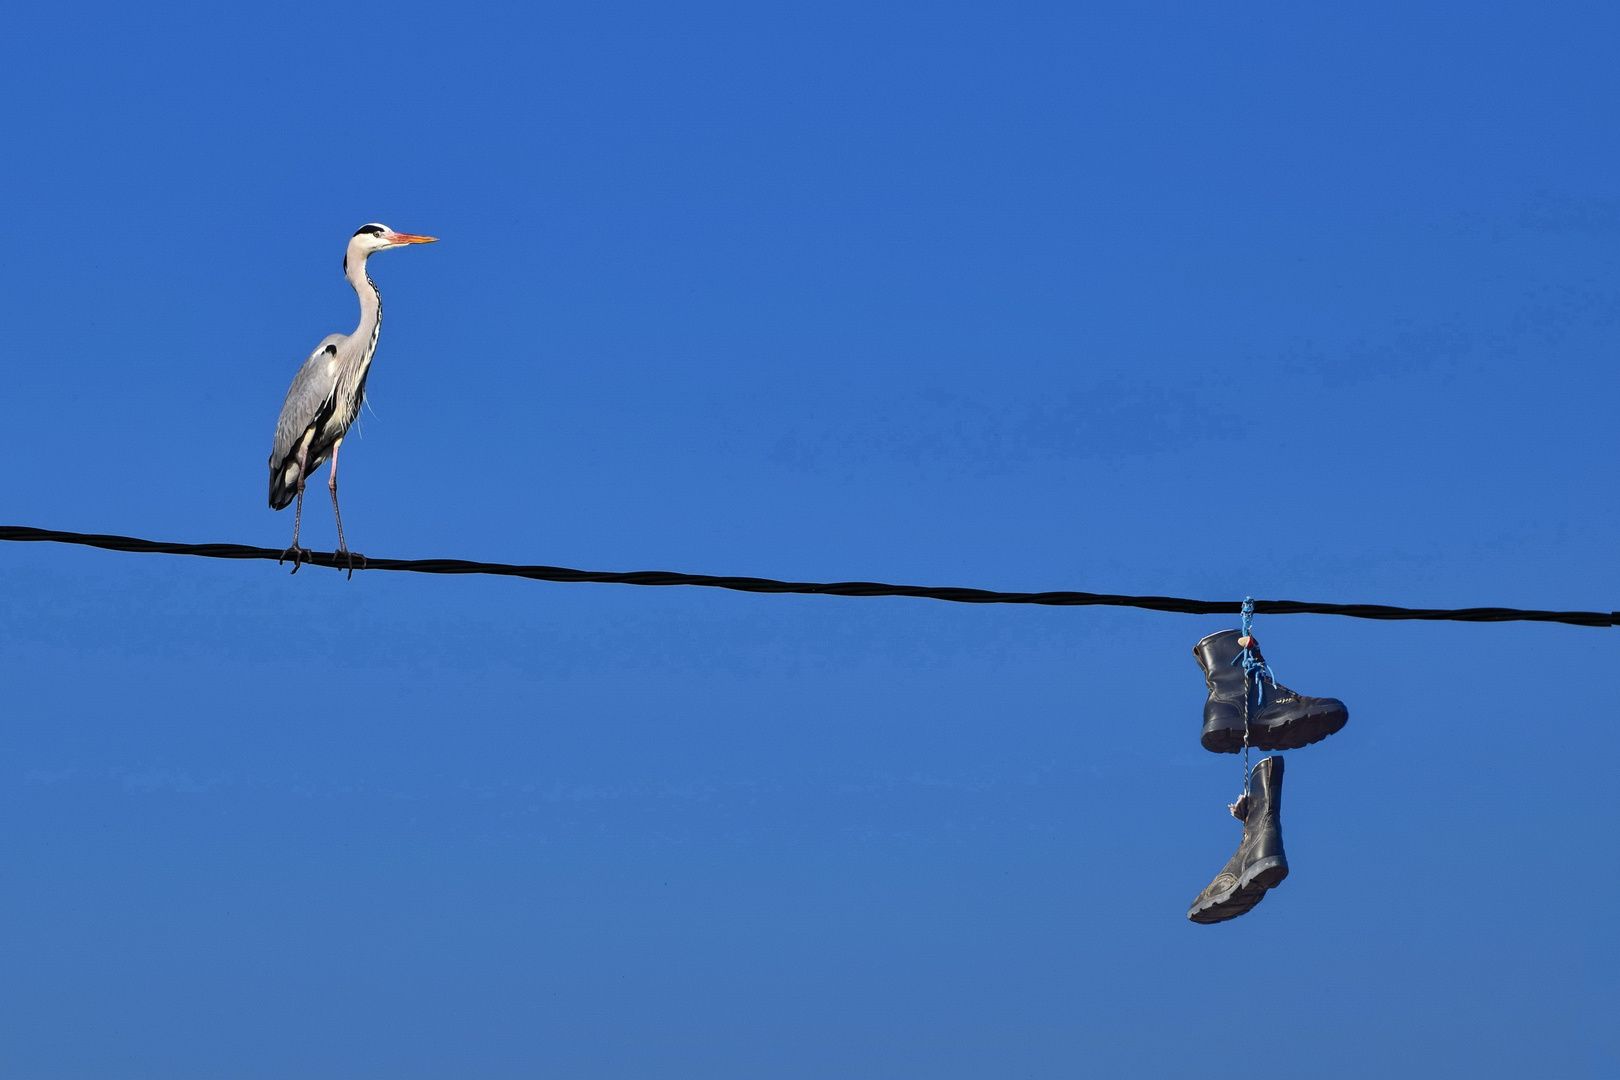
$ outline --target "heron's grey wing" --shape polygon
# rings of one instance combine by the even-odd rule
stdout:
[[[296,451],[306,432],[330,406],[338,383],[338,353],[347,335],[332,335],[324,340],[298,370],[290,387],[278,419],[273,449],[269,461],[269,505],[276,510],[282,509],[294,499],[303,479]],[[305,468],[313,468],[319,461],[305,461]]]
[[[272,471],[295,450],[299,441],[331,400],[338,383],[338,352],[347,335],[335,334],[324,339],[296,373],[285,399],[277,424],[270,464]]]

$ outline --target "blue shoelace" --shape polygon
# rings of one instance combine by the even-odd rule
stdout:
[[[1277,681],[1268,664],[1256,648],[1252,630],[1254,611],[1254,599],[1246,596],[1242,608],[1241,640],[1247,643],[1231,663],[1242,665],[1252,698],[1252,709],[1257,710],[1264,704],[1265,698],[1264,680],[1270,680],[1274,687]]]

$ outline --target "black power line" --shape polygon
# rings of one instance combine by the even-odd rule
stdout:
[[[908,596],[963,603],[999,603],[1056,606],[1111,606],[1194,614],[1240,614],[1239,601],[1205,601],[1176,597],[1115,595],[1072,591],[1002,592],[965,588],[897,585],[871,582],[791,582],[760,578],[684,574],[664,571],[599,572],[540,565],[517,565],[446,559],[410,560],[367,558],[356,562],[357,569],[443,574],[481,574],[560,582],[584,582],[655,586],[691,585],[748,592],[848,596]],[[1480,622],[1532,621],[1596,627],[1620,626],[1620,612],[1523,610],[1511,608],[1419,609],[1367,604],[1333,604],[1278,600],[1255,600],[1257,614],[1327,614],[1369,619]],[[0,541],[68,543],[126,552],[176,554],[223,559],[281,560],[282,550],[231,544],[178,544],[111,535],[86,534],[0,525]],[[306,554],[305,563],[347,570],[347,559],[334,553]]]

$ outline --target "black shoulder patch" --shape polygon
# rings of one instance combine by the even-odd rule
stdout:
[[[323,351],[335,357],[337,354],[337,347],[336,343],[330,343],[325,346]]]

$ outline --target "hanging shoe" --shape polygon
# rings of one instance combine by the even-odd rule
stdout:
[[[1240,658],[1243,651],[1240,630],[1226,630],[1205,637],[1194,648],[1195,657],[1204,674],[1209,693],[1204,709],[1203,746],[1214,753],[1238,753],[1244,746],[1245,697],[1254,689],[1258,691],[1249,721],[1249,746],[1266,751],[1296,749],[1318,741],[1340,730],[1348,720],[1347,708],[1337,699],[1302,697],[1259,672],[1254,677],[1254,688]],[[1250,646],[1253,657],[1260,659],[1257,643]]]
[[[1280,827],[1280,797],[1284,760],[1280,757],[1266,757],[1256,764],[1250,775],[1249,791],[1242,801],[1245,813],[1243,837],[1237,851],[1225,867],[1195,900],[1188,913],[1190,921],[1207,924],[1225,921],[1246,913],[1263,899],[1267,891],[1280,883],[1289,874]]]

